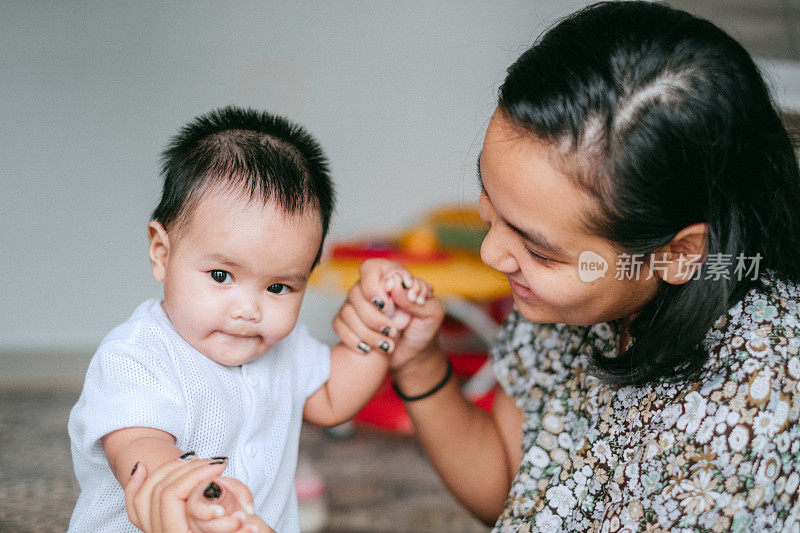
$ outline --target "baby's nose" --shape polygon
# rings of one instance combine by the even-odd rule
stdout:
[[[234,308],[233,316],[234,318],[248,321],[257,322],[261,320],[261,314],[259,306],[254,302],[246,298],[245,300],[239,301]]]

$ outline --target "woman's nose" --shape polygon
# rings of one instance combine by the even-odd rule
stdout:
[[[516,260],[513,255],[509,252],[508,248],[503,241],[502,236],[498,234],[498,230],[492,227],[485,237],[481,245],[480,252],[482,261],[488,266],[503,273],[509,274],[518,271],[518,265]]]

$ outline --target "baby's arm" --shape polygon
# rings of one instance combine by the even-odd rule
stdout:
[[[363,295],[352,290],[335,320],[334,328],[343,340],[331,349],[331,373],[328,381],[308,398],[304,410],[304,420],[326,426],[337,425],[352,418],[377,391],[389,367],[389,356],[394,348],[393,337],[397,336],[398,329],[405,325],[402,320],[394,321],[387,314],[379,313],[381,309],[393,312],[394,308],[390,290],[383,292],[383,296],[369,302],[363,301]],[[387,272],[385,278],[391,288],[391,283],[402,284],[423,304],[431,289],[427,284],[410,276],[403,270],[402,278],[398,272]],[[346,325],[341,316],[357,316],[356,306],[371,306],[378,314],[380,323],[373,324],[372,328],[363,326],[357,331]]]
[[[331,349],[331,368],[329,380],[306,399],[303,415],[304,420],[318,425],[331,426],[340,424],[352,418],[361,409],[377,390],[388,369],[388,356],[381,349],[372,349],[367,353],[349,348],[340,342]]]
[[[129,427],[114,431],[104,436],[101,441],[106,458],[113,473],[123,488],[126,486],[135,465],[138,469],[137,463],[145,466],[148,472],[153,472],[160,466],[168,461],[176,459],[185,453],[175,445],[175,439],[171,434],[157,429],[144,427]]]

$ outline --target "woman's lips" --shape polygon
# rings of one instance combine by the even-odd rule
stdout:
[[[508,280],[513,292],[519,297],[527,300],[531,300],[535,299],[534,293],[527,287],[518,283],[509,277]]]

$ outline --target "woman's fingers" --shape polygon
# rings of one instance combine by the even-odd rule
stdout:
[[[217,521],[216,525],[209,525],[208,530],[212,531],[223,530],[226,526],[219,525],[227,522],[217,520],[221,517],[238,516],[241,520],[248,514],[254,514],[252,494],[247,486],[238,480],[226,477],[213,479],[207,483],[202,483],[193,489],[187,501],[187,511],[189,515],[198,521]],[[237,522],[236,529],[241,525]]]
[[[387,280],[393,272],[405,269],[398,263],[380,259],[370,259],[363,262],[359,268],[360,274],[360,278],[356,286],[360,288],[367,300],[383,310],[387,315],[391,316],[394,310],[393,303],[388,297],[388,290],[385,286]]]
[[[166,462],[152,472],[147,472],[144,463],[138,463],[134,468],[131,478],[125,488],[126,504],[131,521],[141,529],[147,529],[151,523],[152,498],[154,487],[172,472],[188,466],[191,462],[183,458]]]
[[[225,504],[230,498],[222,499],[222,489],[218,483],[218,479],[213,479],[207,482],[204,481],[196,485],[189,495],[186,506],[188,515],[198,521],[210,521],[221,517],[227,514],[231,514],[239,508],[236,506],[226,509]]]
[[[241,511],[236,511],[233,515],[225,516],[206,521],[197,521],[191,525],[205,533],[234,533],[240,531],[247,516]]]
[[[160,480],[156,482],[151,491],[149,501],[143,502],[136,508],[141,519],[146,504],[150,512],[150,518],[144,523],[151,522],[153,531],[186,531],[188,527],[186,512],[186,502],[192,490],[200,483],[209,481],[218,476],[227,465],[227,460],[216,459],[180,461],[178,467],[165,462],[168,467],[166,474],[159,475]],[[163,466],[153,473],[153,477],[162,470]]]
[[[203,531],[210,533],[226,533],[234,531],[238,533],[276,533],[254,513],[252,493],[246,485],[237,479],[224,477],[213,480],[221,489],[220,499],[228,498],[239,507],[228,516],[220,518],[214,518],[202,524]],[[205,498],[205,490],[195,490],[190,497],[190,502]],[[231,507],[227,502],[219,503],[227,512]]]
[[[363,291],[359,284],[356,284],[350,291],[343,308],[348,304],[352,306],[356,312],[360,320],[359,321],[369,329],[378,332],[387,337],[397,337],[398,329],[394,324],[392,316],[395,312],[394,308],[394,304],[387,292],[377,303],[375,298],[369,298]]]
[[[394,342],[388,337],[373,328],[368,327],[363,321],[361,316],[350,302],[346,302],[341,308],[339,313],[334,320],[333,326],[335,331],[344,344],[353,349],[365,353],[369,353],[372,349],[376,348],[386,353],[391,353],[394,347]]]
[[[372,331],[376,331],[384,337],[391,339],[397,338],[399,330],[394,317],[397,313],[394,309],[394,304],[388,293],[376,303],[376,298],[369,299],[364,293],[359,282],[350,290],[347,300],[338,314],[356,334],[361,330],[363,326]],[[352,306],[359,320],[350,322],[350,318],[354,315],[348,314],[344,317],[342,312],[347,305]],[[381,343],[373,339],[373,347],[375,342]],[[368,343],[367,339],[361,339]]]
[[[236,478],[226,477],[220,477],[218,481],[224,492],[226,490],[236,498],[242,507],[246,514],[252,514],[255,512],[253,504],[253,496],[248,486]]]
[[[146,479],[147,471],[144,464],[137,462],[133,469],[130,477],[124,488],[125,504],[129,520],[132,524],[141,529],[143,525],[137,512],[134,503],[134,497],[139,491]]]

